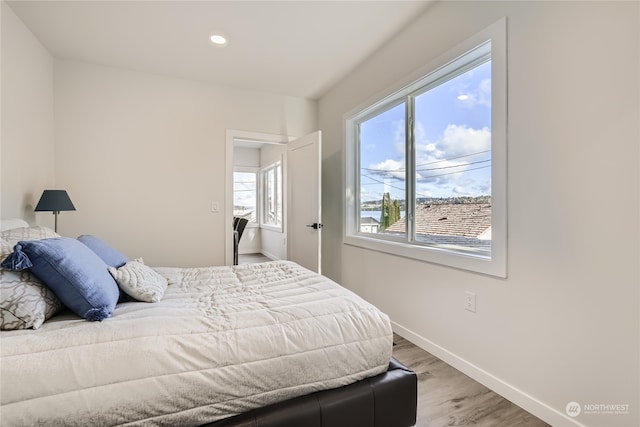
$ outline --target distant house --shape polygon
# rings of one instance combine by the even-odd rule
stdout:
[[[464,203],[462,204],[428,204],[416,206],[416,226],[416,240],[439,244],[451,244],[472,247],[489,249],[491,244],[491,204]],[[406,216],[385,229],[385,233],[397,233],[404,234],[406,229]]]
[[[367,233],[378,233],[379,229],[379,221],[372,217],[368,216],[369,217],[361,217],[360,224],[360,232]]]

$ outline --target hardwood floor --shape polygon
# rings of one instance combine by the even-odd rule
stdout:
[[[395,333],[393,355],[399,361],[414,371],[418,377],[418,402],[416,427],[472,426],[479,427],[550,427],[546,423],[482,385],[466,375]],[[268,257],[261,254],[239,255],[239,264],[271,261]]]
[[[270,261],[272,260],[268,257],[260,253],[255,253],[257,254],[239,254],[238,257],[238,264],[240,265],[244,264],[264,262]]]
[[[401,337],[395,333],[393,354],[396,359],[414,371],[418,377],[418,403],[416,427],[468,426],[491,427],[545,427],[547,424],[434,356]]]

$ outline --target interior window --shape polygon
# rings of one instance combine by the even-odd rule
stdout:
[[[257,205],[257,170],[235,170],[233,175],[234,183],[234,189],[233,193],[234,199],[233,215],[236,217],[243,217],[248,219],[250,223],[257,223],[258,218]]]
[[[282,227],[282,170],[281,163],[279,161],[263,169],[262,174],[264,194],[263,195],[263,225],[278,227]]]

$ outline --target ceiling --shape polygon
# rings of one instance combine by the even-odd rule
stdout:
[[[209,82],[222,85],[313,99],[317,99],[326,91],[427,8],[433,0],[349,1],[186,1],[182,0],[166,1],[23,1],[7,1],[15,13],[55,57]],[[226,47],[216,47],[208,39],[215,31],[223,34],[230,40]]]

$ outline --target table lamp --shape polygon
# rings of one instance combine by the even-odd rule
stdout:
[[[57,225],[58,215],[60,211],[74,211],[75,208],[66,191],[64,190],[44,190],[42,195],[34,211],[52,211],[55,217],[55,227],[54,231],[57,232]]]

